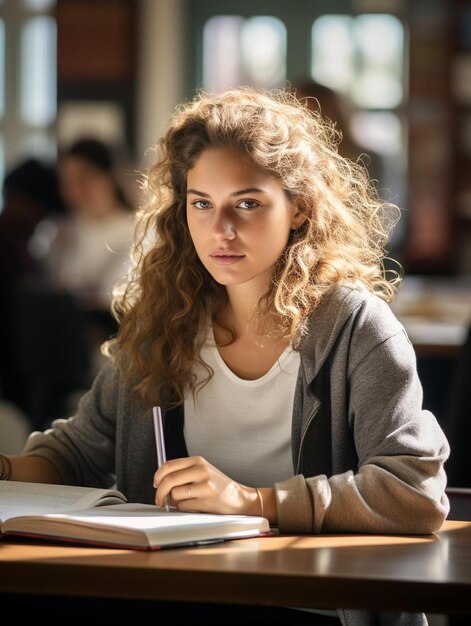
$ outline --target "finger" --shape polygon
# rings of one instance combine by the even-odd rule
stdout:
[[[197,465],[207,462],[202,457],[196,456],[184,457],[167,461],[160,466],[154,475],[153,487],[157,488],[164,477],[170,473],[188,468]]]
[[[174,500],[173,491],[176,487],[190,484],[202,482],[208,479],[208,473],[206,468],[199,466],[191,466],[191,467],[169,474],[162,479],[157,489],[157,503],[161,505],[167,495],[171,495]]]
[[[204,498],[193,498],[189,499],[185,499],[181,500],[176,504],[176,508],[181,512],[208,513],[215,513],[214,503],[211,503],[211,501]]]
[[[190,457],[186,457],[181,459],[174,459],[167,461],[160,466],[157,470],[154,475],[154,479],[153,484],[156,489],[164,478],[169,474],[176,471],[190,467],[194,464]]]
[[[200,498],[207,498],[212,494],[211,490],[208,486],[207,482],[191,482],[193,483],[188,483],[172,488],[170,494],[172,499],[176,504],[186,500],[192,500]]]

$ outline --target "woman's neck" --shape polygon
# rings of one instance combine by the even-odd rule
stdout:
[[[227,325],[235,331],[237,337],[257,336],[264,335],[273,330],[273,326],[275,315],[269,311],[265,314],[260,314],[259,309],[259,303],[266,291],[261,289],[254,289],[252,285],[237,285],[227,289],[228,303],[222,315],[222,322]]]
[[[235,297],[234,289],[228,289],[228,302],[219,319],[221,325],[213,324],[213,331],[220,355],[228,367],[238,376],[243,379],[254,380],[259,378],[269,371],[275,362],[279,359],[289,342],[287,338],[279,330],[279,317],[271,307],[266,313],[259,313],[258,306],[261,296],[258,292],[256,297],[250,297],[247,289],[243,298],[240,293]],[[226,327],[231,328],[235,333],[235,337],[229,338]]]
[[[224,316],[238,334],[253,325],[254,321],[257,317],[256,313],[260,299],[263,294],[262,287],[246,283],[244,284],[226,286],[228,304],[224,312]]]

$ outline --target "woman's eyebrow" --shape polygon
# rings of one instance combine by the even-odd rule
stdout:
[[[188,188],[187,190],[187,194],[191,194],[201,196],[210,198],[209,197],[211,196],[209,194],[202,192],[192,188]]]
[[[266,192],[262,189],[253,187],[254,188],[250,188],[242,189],[242,190],[231,193],[230,196],[234,196],[243,195],[249,193],[264,193]]]
[[[249,193],[267,193],[263,189],[252,187],[253,188],[248,188],[233,192],[229,195],[232,197],[242,195]],[[211,194],[204,193],[206,192],[199,191],[193,188],[187,188],[187,194],[191,194],[209,198]]]

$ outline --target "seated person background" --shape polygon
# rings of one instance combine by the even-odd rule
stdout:
[[[324,85],[311,80],[300,81],[293,89],[297,98],[303,101],[310,110],[320,112],[322,116],[335,123],[335,128],[342,133],[342,138],[338,145],[339,154],[355,162],[361,156],[364,164],[367,168],[371,179],[377,181],[378,190],[382,185],[383,173],[383,164],[381,155],[359,143],[355,138],[351,130],[351,115],[349,103],[342,94]]]
[[[0,215],[0,291],[2,302],[0,309],[0,344],[2,348],[2,355],[0,361],[0,398],[22,411],[28,410],[28,384],[25,378],[24,366],[19,349],[19,342],[23,335],[19,322],[19,313],[24,313],[21,302],[24,293],[32,289],[42,289],[48,279],[41,263],[35,255],[33,242],[38,225],[46,218],[56,218],[64,213],[65,209],[59,194],[57,177],[54,166],[33,158],[27,158],[17,164],[8,171],[2,183],[3,199],[3,209]]]
[[[60,191],[67,210],[67,215],[56,223],[56,231],[44,260],[54,286],[74,293],[87,308],[108,310],[114,283],[124,277],[126,273],[133,228],[133,209],[118,181],[118,177],[111,150],[103,143],[95,139],[81,139],[62,152],[58,162]]]
[[[52,233],[43,261],[53,289],[71,294],[76,300],[82,314],[90,355],[90,375],[94,376],[103,362],[99,346],[117,330],[110,310],[113,286],[125,277],[130,261],[130,248],[133,232],[133,208],[119,181],[120,175],[112,150],[102,142],[93,138],[82,138],[61,151],[58,162],[60,192],[68,213],[60,219],[42,224],[43,229]]]

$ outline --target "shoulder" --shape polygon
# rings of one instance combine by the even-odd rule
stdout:
[[[93,382],[91,389],[92,394],[104,404],[114,404],[122,386],[120,371],[113,357],[109,357],[98,372]]]
[[[82,397],[79,404],[79,412],[88,419],[94,420],[99,416],[107,421],[115,423],[128,419],[131,414],[142,414],[142,403],[132,396],[132,386],[122,372],[115,358],[109,357],[96,375],[89,389]]]
[[[367,332],[381,341],[391,336],[404,331],[404,327],[396,317],[388,303],[380,297],[370,292],[365,288],[351,288],[346,298],[346,304],[351,310],[351,317],[357,331],[362,331]]]
[[[368,291],[365,287],[353,285],[340,285],[329,291],[309,318],[307,328],[317,333],[321,329],[331,333],[339,332],[346,325],[354,325],[357,330],[368,330],[374,334],[384,337],[402,331],[403,327],[392,311],[388,303],[378,296]]]
[[[358,324],[370,323],[376,325],[388,332],[389,329],[395,332],[403,327],[395,316],[386,300],[371,292],[365,287],[361,285],[350,285],[341,285],[331,290],[324,298],[319,307],[319,315],[333,315],[343,320],[351,318],[355,319]]]
[[[343,350],[354,351],[358,358],[392,337],[401,335],[407,341],[403,326],[395,316],[388,303],[362,286],[352,285],[340,285],[329,291],[309,318],[306,325],[306,332],[300,343],[300,351],[314,356],[318,362],[323,361],[332,350]]]
[[[415,360],[413,347],[402,324],[394,314],[389,305],[385,300],[363,288],[342,288],[343,296],[343,306],[345,314],[342,332],[344,336],[338,343],[341,348],[349,353],[350,368],[354,368],[371,353],[386,362],[391,359],[395,361],[403,361],[409,364]]]

